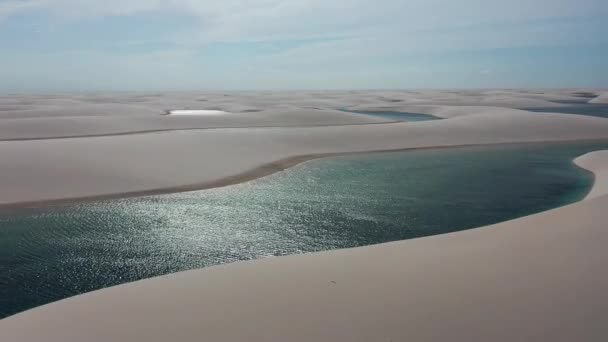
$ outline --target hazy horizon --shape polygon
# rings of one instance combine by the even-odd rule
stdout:
[[[534,0],[530,1],[464,0],[457,3],[437,0],[386,0],[378,3],[356,0],[333,3],[317,0],[295,2],[284,0],[223,1],[165,0],[109,0],[102,2],[70,0],[10,0],[0,2],[0,93],[126,91],[130,92],[215,90],[222,91],[412,89],[547,88],[608,88],[608,25],[605,20],[608,4],[602,0]]]

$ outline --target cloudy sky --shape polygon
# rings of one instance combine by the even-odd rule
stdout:
[[[0,0],[0,92],[40,91],[274,89],[448,88],[459,87],[608,87],[608,0],[239,0]]]

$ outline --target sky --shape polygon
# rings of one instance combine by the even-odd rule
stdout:
[[[235,0],[0,0],[0,92],[250,90],[440,88],[517,88],[608,87],[608,0]]]

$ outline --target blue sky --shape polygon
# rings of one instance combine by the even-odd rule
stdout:
[[[0,0],[0,92],[54,91],[123,91],[253,89],[336,89],[530,87],[608,87],[608,0],[344,0],[338,1],[314,0]]]

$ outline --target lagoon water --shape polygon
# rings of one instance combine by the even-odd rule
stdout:
[[[604,118],[608,118],[608,104],[578,103],[580,102],[564,102],[569,105],[562,107],[551,107],[529,108],[524,108],[524,110],[535,112],[540,112],[561,113],[582,115],[600,117]]]
[[[592,175],[574,165],[572,159],[587,152],[608,147],[608,143],[568,144],[486,147],[460,149],[432,150],[350,156],[311,161],[286,171],[247,183],[211,190],[77,204],[60,208],[40,209],[0,215],[0,318],[34,307],[92,290],[169,273],[235,261],[367,245],[457,231],[507,220],[567,204],[583,198],[592,183]]]
[[[437,120],[442,118],[440,118],[432,115],[415,113],[403,112],[381,111],[346,111],[352,113],[373,116],[378,117],[389,120],[396,121],[400,121],[413,122],[422,121]]]

